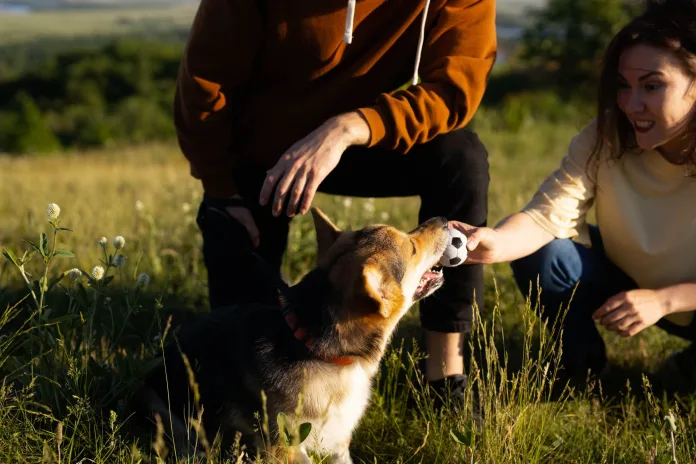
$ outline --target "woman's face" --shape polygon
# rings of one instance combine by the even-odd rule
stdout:
[[[681,135],[689,119],[696,100],[696,88],[694,81],[675,54],[668,50],[647,45],[636,45],[623,52],[619,62],[619,82],[617,99],[619,108],[625,113],[633,127],[639,147],[647,150],[660,148],[664,155],[672,154],[677,158],[687,143]]]

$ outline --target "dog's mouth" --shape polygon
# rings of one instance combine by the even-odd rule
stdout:
[[[436,290],[444,284],[444,278],[442,268],[438,263],[435,266],[425,272],[421,278],[413,298],[414,302],[426,297],[433,293]]]

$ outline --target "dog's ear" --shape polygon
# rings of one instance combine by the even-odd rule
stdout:
[[[315,228],[318,249],[317,256],[323,256],[326,251],[331,247],[341,233],[341,230],[335,226],[325,214],[318,207],[312,207],[311,210]]]
[[[377,265],[372,263],[369,263],[364,266],[359,290],[368,310],[372,312],[378,313],[385,318],[389,318],[396,307],[400,307],[403,298],[400,294],[398,286],[392,281],[388,279],[384,279],[381,271]]]

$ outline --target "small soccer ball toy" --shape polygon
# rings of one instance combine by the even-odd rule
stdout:
[[[449,236],[449,241],[439,261],[440,264],[445,267],[454,267],[460,265],[466,260],[467,254],[467,247],[466,249],[467,237],[457,229],[453,228],[448,228]]]

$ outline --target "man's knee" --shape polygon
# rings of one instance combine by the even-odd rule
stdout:
[[[438,165],[444,169],[455,169],[458,171],[465,169],[469,170],[477,167],[482,171],[488,172],[488,152],[485,146],[476,133],[466,128],[462,128],[441,135],[428,142],[428,155],[435,158],[439,161]]]

